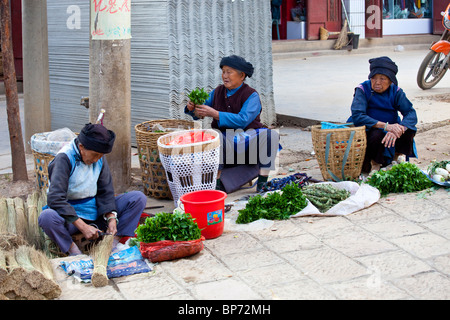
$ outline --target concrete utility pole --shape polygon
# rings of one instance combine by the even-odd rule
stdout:
[[[102,108],[106,111],[104,116],[103,125],[116,133],[116,138],[113,151],[106,156],[112,173],[115,192],[120,193],[126,191],[131,183],[131,64],[130,59],[131,39],[131,24],[130,15],[131,3],[127,0],[108,1],[96,0],[91,0],[90,73],[89,99],[90,121],[94,124]]]
[[[31,136],[36,133],[43,132],[47,132],[51,130],[51,118],[50,101],[49,78],[48,45],[47,20],[47,1],[26,0],[22,0],[22,14],[23,54],[24,86],[24,112],[25,134],[25,141],[30,141]],[[31,150],[30,145],[26,143],[26,152],[30,154]]]
[[[11,22],[10,4],[9,0],[0,0],[1,43],[2,56],[3,61],[4,79],[7,108],[7,115],[11,149],[13,178],[13,181],[28,181],[25,153],[20,116],[19,100],[18,97],[17,82],[12,45]]]

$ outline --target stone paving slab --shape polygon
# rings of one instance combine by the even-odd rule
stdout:
[[[63,258],[52,260],[63,291],[60,299],[175,300],[287,300],[382,299],[386,300],[421,299],[450,299],[450,212],[442,207],[448,200],[448,191],[440,189],[422,199],[419,193],[389,195],[367,209],[342,217],[301,217],[275,222],[271,227],[260,231],[226,232],[216,239],[205,240],[205,249],[191,257],[155,264],[153,272],[112,279],[105,288],[94,288],[89,284],[81,284],[62,274],[62,270],[56,267]],[[419,217],[419,212],[430,207],[438,211],[428,213]]]

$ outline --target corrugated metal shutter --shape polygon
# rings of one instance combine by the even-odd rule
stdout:
[[[64,127],[68,127],[73,131],[79,132],[83,125],[89,121],[89,111],[84,107],[80,105],[81,96],[89,96],[89,1],[83,1],[49,0],[47,4],[48,28],[49,73],[50,87],[51,122],[53,130]],[[77,5],[80,9],[80,29],[68,29],[67,22],[71,15],[66,12],[70,5]]]
[[[276,117],[273,97],[272,68],[271,27],[270,2],[266,1],[247,0],[243,1],[219,0],[214,1],[194,0],[167,0],[163,1],[133,0],[131,12],[132,37],[131,44],[131,107],[132,137],[134,142],[134,125],[148,120],[173,118],[177,119],[186,118],[183,111],[187,100],[187,93],[196,87],[204,87],[211,90],[221,83],[220,59],[224,56],[232,54],[242,55],[255,66],[255,74],[246,82],[259,92],[263,106],[262,121],[268,125],[275,123]],[[66,126],[74,130],[79,130],[89,119],[88,110],[79,105],[81,96],[89,96],[89,3],[59,0],[48,0],[50,85],[52,120],[52,129]],[[67,8],[71,5],[79,6],[81,11],[81,29],[67,29],[66,22],[68,17]]]

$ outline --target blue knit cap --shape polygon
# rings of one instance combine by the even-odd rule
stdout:
[[[78,136],[78,141],[88,150],[90,150],[105,154],[112,151],[113,146],[116,136],[114,132],[105,128],[102,124],[95,124],[87,123],[83,128]]]
[[[378,74],[382,74],[386,76],[397,86],[398,86],[398,82],[396,76],[398,69],[397,65],[388,57],[386,56],[382,56],[384,57],[374,58],[369,60],[370,66],[370,73],[368,78],[371,79],[374,75]]]
[[[251,77],[254,71],[253,65],[245,60],[245,59],[239,56],[235,55],[233,55],[226,57],[222,58],[221,62],[220,63],[220,69],[224,66],[228,66],[230,67],[238,70],[245,73],[249,78]]]

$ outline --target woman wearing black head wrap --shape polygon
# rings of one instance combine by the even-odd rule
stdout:
[[[133,191],[115,197],[111,174],[106,160],[103,155],[112,151],[115,138],[114,132],[99,124],[87,124],[80,132],[79,136],[60,150],[48,167],[49,177],[49,188],[47,196],[47,205],[39,217],[39,224],[47,235],[58,245],[62,252],[73,255],[80,254],[80,250],[73,241],[71,235],[81,232],[87,240],[97,239],[101,230],[116,236],[116,244],[122,236],[133,236],[140,217],[147,201],[146,197],[142,192]]]
[[[190,101],[185,108],[185,113],[190,115],[195,119],[206,117],[212,117],[211,127],[220,130],[223,134],[222,160],[219,170],[218,188],[231,193],[247,182],[258,176],[257,187],[258,192],[267,180],[269,172],[274,169],[275,159],[279,145],[279,138],[276,132],[265,127],[260,121],[260,115],[262,108],[258,92],[244,82],[247,77],[251,78],[254,71],[253,65],[240,56],[233,55],[222,58],[220,63],[223,84],[213,90],[203,105],[195,105]]]
[[[362,171],[368,172],[376,171],[394,161],[399,161],[399,157],[416,157],[413,138],[416,132],[417,116],[412,104],[408,99],[402,89],[398,87],[397,75],[398,67],[389,57],[384,56],[369,60],[370,66],[369,80],[362,83],[356,88],[351,108],[352,115],[349,120],[357,126],[367,126],[367,144],[366,155]]]

